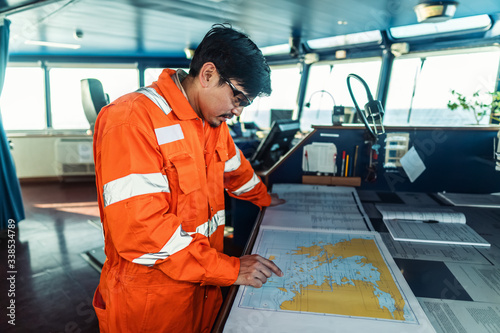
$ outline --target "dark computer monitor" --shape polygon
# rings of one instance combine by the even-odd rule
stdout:
[[[293,116],[293,110],[291,109],[271,109],[270,112],[270,124],[272,124],[275,122],[273,121],[285,119],[286,120],[291,120]]]
[[[242,123],[245,130],[252,130],[259,131],[261,130],[258,125],[254,122],[244,122]]]
[[[298,120],[277,120],[273,123],[269,133],[260,143],[250,160],[251,163],[255,170],[261,170],[271,168],[292,146],[292,141],[295,135],[300,128],[300,124]]]

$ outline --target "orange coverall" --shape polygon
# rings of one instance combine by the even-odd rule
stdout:
[[[232,140],[226,123],[214,129],[199,118],[171,77],[176,71],[165,69],[153,85],[122,97],[102,109],[95,125],[94,154],[99,208],[104,231],[106,260],[103,267],[99,285],[94,296],[94,307],[98,317],[101,332],[121,333],[130,332],[209,332],[214,322],[222,301],[219,286],[233,285],[239,273],[239,259],[222,254],[225,218],[224,203],[224,188],[232,196],[251,201],[260,207],[270,205],[271,199],[266,188]]]

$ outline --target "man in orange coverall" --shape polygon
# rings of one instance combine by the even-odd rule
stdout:
[[[98,317],[101,332],[121,333],[130,332],[209,332],[214,322],[222,301],[219,287],[234,284],[261,287],[273,273],[282,277],[282,271],[271,261],[257,255],[231,257],[222,253],[225,218],[224,203],[224,189],[233,197],[251,201],[260,207],[283,203],[278,197],[267,193],[267,189],[233,141],[225,121],[236,115],[257,96],[270,94],[270,70],[261,52],[247,36],[223,25],[215,25],[206,35],[194,54],[189,73],[165,69],[152,85],[121,97],[102,109],[95,125],[94,150],[99,209],[104,230],[106,260],[94,298],[94,307]]]

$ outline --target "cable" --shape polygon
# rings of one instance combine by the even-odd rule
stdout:
[[[377,141],[377,136],[386,132],[383,126],[383,117],[384,111],[382,106],[379,101],[374,99],[366,82],[359,76],[351,73],[347,77],[347,84],[349,92],[354,104],[356,111],[361,118],[367,130],[373,141]],[[354,78],[361,82],[365,89],[367,95],[368,103],[364,105],[365,112],[361,111],[352,91],[350,83],[350,78]],[[367,116],[371,119],[371,125],[368,120]]]
[[[337,106],[334,98],[332,94],[325,90],[318,90],[314,92],[310,95],[308,102],[307,102],[304,106],[308,108],[310,107],[312,98],[314,95],[321,92],[321,93],[325,93],[330,96],[333,102],[333,107]],[[316,119],[317,117],[318,119],[319,115],[320,108],[318,108]]]

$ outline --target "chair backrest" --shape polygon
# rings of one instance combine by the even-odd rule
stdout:
[[[103,87],[100,81],[92,78],[86,79],[81,79],[81,89],[82,105],[86,116],[92,130],[94,126],[97,116],[101,109],[103,107],[109,103],[108,97],[104,92]]]

